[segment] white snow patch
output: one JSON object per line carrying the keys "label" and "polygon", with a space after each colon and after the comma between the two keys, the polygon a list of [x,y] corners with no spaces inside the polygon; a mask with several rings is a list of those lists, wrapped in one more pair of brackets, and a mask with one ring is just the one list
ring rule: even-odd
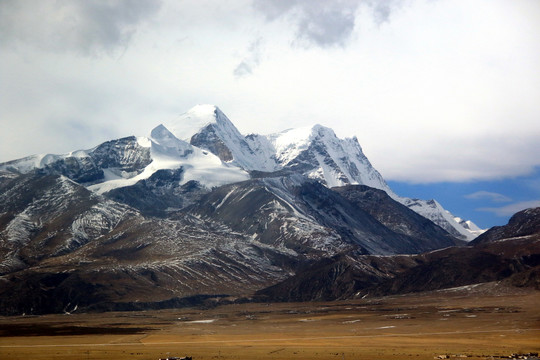
{"label": "white snow patch", "polygon": [[203,320],[200,320],[188,321],[185,323],[198,324],[203,324],[212,323],[218,320],[216,319],[207,319]]}
{"label": "white snow patch", "polygon": [[148,148],[151,147],[151,142],[149,138],[145,137],[137,137],[137,143],[142,147]]}

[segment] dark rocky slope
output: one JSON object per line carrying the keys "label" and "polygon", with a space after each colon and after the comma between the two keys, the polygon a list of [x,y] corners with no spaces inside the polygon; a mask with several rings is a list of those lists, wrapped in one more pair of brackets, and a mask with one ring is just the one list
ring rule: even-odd
{"label": "dark rocky slope", "polygon": [[511,217],[507,225],[503,226],[495,226],[473,240],[470,244],[473,245],[496,241],[509,238],[527,236],[540,233],[540,207],[534,208],[526,209],[515,214]]}
{"label": "dark rocky slope", "polygon": [[441,248],[454,245],[465,245],[466,242],[456,239],[443,229],[431,221],[420,215],[404,205],[392,199],[386,192],[363,185],[348,185],[350,186],[336,187],[331,189],[338,193],[360,209],[368,213],[382,224],[394,232],[400,234],[416,239],[417,244],[417,252],[427,251],[429,246],[433,248]]}
{"label": "dark rocky slope", "polygon": [[373,257],[369,256],[351,257],[342,255],[320,261],[282,282],[257,292],[258,299],[262,301],[293,301],[332,300],[368,296],[381,296],[437,290],[496,281],[503,281],[511,286],[528,287],[540,290],[540,233],[530,237],[483,244],[473,247],[453,247],[417,255],[405,256],[401,255]]}

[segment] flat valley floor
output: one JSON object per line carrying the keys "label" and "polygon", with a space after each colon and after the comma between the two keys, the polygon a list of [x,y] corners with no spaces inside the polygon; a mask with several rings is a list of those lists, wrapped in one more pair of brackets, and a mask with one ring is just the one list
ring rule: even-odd
{"label": "flat valley floor", "polygon": [[409,359],[433,359],[437,357],[480,359],[489,359],[516,353],[540,352],[540,291],[513,288],[486,293],[473,286],[459,289],[401,296],[320,303],[232,304],[205,310],[193,308],[139,312],[4,317],[0,317],[0,359],[130,359],[147,360],[178,356],[191,356],[194,360],[213,359]]}

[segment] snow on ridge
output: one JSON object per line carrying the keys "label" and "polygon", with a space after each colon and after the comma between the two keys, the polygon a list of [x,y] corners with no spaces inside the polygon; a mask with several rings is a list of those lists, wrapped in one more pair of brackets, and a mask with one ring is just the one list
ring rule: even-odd
{"label": "snow on ridge", "polygon": [[273,146],[275,150],[275,155],[278,161],[282,164],[287,164],[299,155],[302,151],[307,150],[312,139],[313,127],[303,127],[299,128],[285,130],[279,133],[267,135],[267,138]]}
{"label": "snow on ridge", "polygon": [[486,230],[479,228],[476,224],[469,220],[465,220],[459,217],[455,216],[454,219],[457,222],[467,229],[471,231],[480,232],[482,233],[486,231]]}
{"label": "snow on ridge", "polygon": [[142,147],[147,148],[151,147],[151,142],[149,138],[147,137],[138,136],[137,138],[136,136],[137,144]]}
{"label": "snow on ridge", "polygon": [[250,147],[254,157],[256,160],[256,165],[252,168],[255,170],[270,172],[276,171],[280,169],[280,167],[275,158],[276,156],[276,151],[274,146],[266,136],[257,134],[249,134],[244,138],[249,147]]}
{"label": "snow on ridge", "polygon": [[312,155],[316,161],[315,168],[308,173],[308,177],[324,181],[328,187],[342,186],[349,184],[363,184],[385,191],[395,197],[395,195],[378,172],[363,153],[356,137],[340,139],[331,128],[317,124],[313,126],[287,130],[267,136],[268,141],[274,146],[276,160],[282,168],[295,160],[305,151],[315,146]]}
{"label": "snow on ridge", "polygon": [[183,168],[184,172],[180,185],[192,180],[196,180],[204,186],[211,188],[235,182],[243,181],[249,179],[249,175],[243,170],[237,167],[223,163],[217,156],[207,151],[203,150],[175,137],[166,127],[160,124],[151,131],[151,137],[146,140],[138,139],[139,142],[148,142],[150,145],[150,151],[152,162],[138,175],[128,178],[111,178],[107,181],[87,187],[91,190],[101,194],[117,188],[134,185],[141,180],[147,179],[159,170],[168,169],[176,169]]}
{"label": "snow on ridge", "polygon": [[402,197],[398,197],[396,200],[400,202],[419,214],[431,220],[454,236],[462,239],[468,241],[472,240],[479,235],[479,233],[465,228],[465,227],[455,220],[455,216],[441,206],[442,205],[435,200],[429,200],[413,199]]}
{"label": "snow on ridge", "polygon": [[193,151],[193,147],[188,143],[177,138],[164,126],[160,124],[151,131],[150,145],[152,158],[156,161],[156,158],[169,158],[185,157],[194,152]]}
{"label": "snow on ridge", "polygon": [[[266,135],[252,135],[243,136],[219,108],[213,105],[197,105],[175,120],[165,124],[166,128],[179,139],[189,142],[197,134],[201,134],[206,131],[212,131],[223,143],[231,153],[233,158],[228,163],[242,168],[248,171],[262,171],[269,172],[281,170],[296,160],[315,143],[320,147],[310,155],[316,162],[310,165],[315,167],[305,175],[323,181],[330,187],[351,184],[363,184],[384,190],[394,195],[382,177],[372,166],[363,153],[361,147],[356,138],[339,139],[332,129],[318,124],[313,126],[290,129],[277,133]],[[212,128],[207,127],[212,124]]]}
{"label": "snow on ridge", "polygon": [[397,196],[388,185],[382,176],[371,164],[368,159],[364,154],[356,136],[352,138],[345,138],[342,144],[344,152],[353,156],[348,157],[359,171],[360,183],[365,185],[385,191],[389,196],[393,198]]}
{"label": "snow on ridge", "polygon": [[487,229],[482,229],[479,227],[473,222],[469,220],[465,220],[459,217],[457,217],[448,212],[453,217],[455,221],[469,232],[475,237],[470,239],[471,240],[487,231]]}
{"label": "snow on ridge", "polygon": [[255,169],[260,170],[261,159],[253,151],[243,136],[234,125],[220,109],[216,107],[215,113],[216,119],[215,129],[219,137],[231,152],[233,156],[232,164],[237,165],[247,170]]}
{"label": "snow on ridge", "polygon": [[[21,173],[27,173],[35,169],[42,168],[49,164],[61,159],[71,156],[71,152],[67,154],[58,155],[54,154],[37,154],[28,156],[23,158],[10,161],[4,163],[0,165],[0,170],[13,170],[17,171]],[[78,151],[74,153],[78,153]]]}
{"label": "snow on ridge", "polygon": [[287,164],[292,161],[304,151],[307,150],[315,138],[320,137],[320,138],[335,139],[339,140],[332,129],[316,123],[315,125],[311,126],[289,129],[276,133],[266,135],[266,137],[274,149],[276,158],[282,166]]}

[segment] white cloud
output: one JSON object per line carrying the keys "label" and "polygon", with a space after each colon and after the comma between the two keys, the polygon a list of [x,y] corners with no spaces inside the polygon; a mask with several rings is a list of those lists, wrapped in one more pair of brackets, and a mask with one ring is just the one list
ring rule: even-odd
{"label": "white cloud", "polygon": [[262,49],[262,39],[263,38],[259,37],[250,44],[247,50],[247,54],[234,70],[233,73],[236,77],[242,77],[247,75],[251,75],[256,67],[260,64],[261,60]]}
{"label": "white cloud", "polygon": [[540,207],[540,200],[533,200],[529,201],[526,201],[510,204],[503,207],[488,207],[476,209],[479,211],[490,212],[497,216],[502,217],[510,216],[522,210],[530,208]]}
{"label": "white cloud", "polygon": [[512,201],[512,199],[504,195],[498,193],[486,191],[478,191],[464,196],[464,198],[468,199],[477,200],[488,200],[492,202],[508,202]]}

